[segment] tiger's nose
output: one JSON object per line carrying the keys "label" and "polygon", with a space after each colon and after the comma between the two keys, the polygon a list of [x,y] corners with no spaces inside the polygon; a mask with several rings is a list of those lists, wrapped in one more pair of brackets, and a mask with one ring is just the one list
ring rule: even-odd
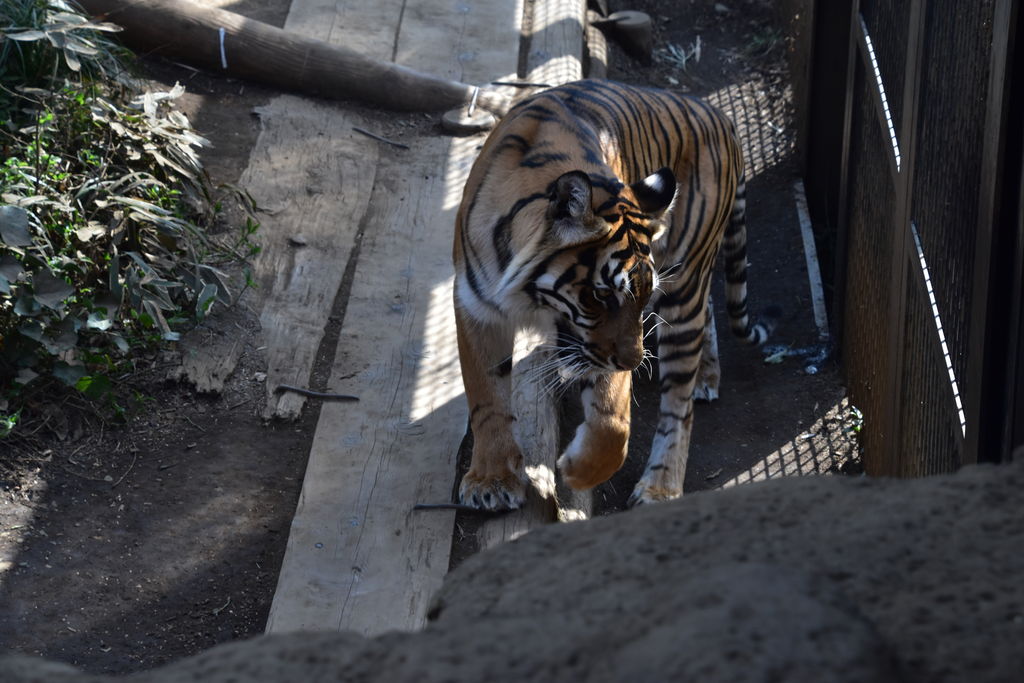
{"label": "tiger's nose", "polygon": [[609,359],[612,365],[621,370],[631,371],[637,368],[643,360],[643,349],[642,345],[638,344],[630,348],[617,347],[615,353],[613,353]]}

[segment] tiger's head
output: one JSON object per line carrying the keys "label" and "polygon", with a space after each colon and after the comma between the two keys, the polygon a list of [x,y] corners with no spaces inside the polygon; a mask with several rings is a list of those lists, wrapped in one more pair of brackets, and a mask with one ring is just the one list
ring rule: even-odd
{"label": "tiger's head", "polygon": [[616,194],[602,190],[599,197],[589,176],[581,171],[571,171],[560,176],[552,183],[546,215],[547,240],[554,250],[539,269],[531,289],[534,302],[553,311],[559,322],[559,355],[563,372],[574,375],[635,369],[643,360],[643,312],[658,282],[650,245],[666,230],[662,219],[672,204],[676,190],[676,178],[667,167],[632,185],[621,187]]}

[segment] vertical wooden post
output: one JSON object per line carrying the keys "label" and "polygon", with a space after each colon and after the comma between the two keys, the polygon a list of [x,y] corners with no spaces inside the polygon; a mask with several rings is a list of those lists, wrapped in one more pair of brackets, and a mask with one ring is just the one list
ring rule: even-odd
{"label": "vertical wooden post", "polygon": [[1012,440],[1012,424],[1007,419],[1013,412],[1014,385],[1021,366],[1015,342],[1021,309],[1020,251],[1023,246],[1013,224],[1013,214],[1003,209],[1004,202],[1018,189],[1003,182],[1014,177],[1021,160],[1012,156],[1020,153],[1020,119],[1009,118],[1012,97],[1017,97],[1016,116],[1021,114],[1019,103],[1024,94],[1012,92],[1013,78],[1021,83],[1021,73],[1014,73],[1013,63],[1019,12],[1016,1],[997,0],[992,23],[993,34],[984,143],[971,303],[968,375],[965,397],[966,432],[964,454],[965,463],[1009,459]]}
{"label": "vertical wooden post", "polygon": [[[485,548],[510,540],[534,527],[560,519],[579,519],[590,515],[590,493],[555,489],[555,477],[559,443],[558,406],[550,395],[540,392],[536,382],[537,370],[550,356],[550,352],[538,345],[552,342],[553,330],[542,330],[518,335],[515,346],[513,373],[513,409],[517,414],[516,438],[524,452],[532,483],[526,506],[520,510],[482,524],[477,534],[478,546]],[[586,0],[532,0],[532,26],[525,78],[529,82],[556,85],[581,78],[586,18]]]}

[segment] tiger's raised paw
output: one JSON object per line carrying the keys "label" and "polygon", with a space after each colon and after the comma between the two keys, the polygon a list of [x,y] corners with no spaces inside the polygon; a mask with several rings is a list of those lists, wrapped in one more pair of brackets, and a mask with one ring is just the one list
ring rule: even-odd
{"label": "tiger's raised paw", "polygon": [[590,489],[610,479],[621,467],[627,456],[628,433],[592,433],[585,424],[578,429],[575,437],[557,461],[557,466],[565,483],[575,490]]}
{"label": "tiger's raised paw", "polygon": [[472,469],[463,478],[460,485],[459,498],[460,503],[479,509],[494,512],[519,509],[526,501],[526,481],[525,476],[510,472],[498,477],[477,475]]}

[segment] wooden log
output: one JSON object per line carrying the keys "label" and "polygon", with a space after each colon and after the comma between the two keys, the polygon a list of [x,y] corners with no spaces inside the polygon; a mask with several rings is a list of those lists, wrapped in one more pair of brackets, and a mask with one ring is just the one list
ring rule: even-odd
{"label": "wooden log", "polygon": [[[536,379],[551,356],[542,344],[553,342],[554,330],[520,331],[515,341],[512,377],[513,409],[517,417],[514,427],[516,440],[523,452],[530,482],[526,503],[521,509],[482,523],[476,534],[477,545],[483,550],[517,538],[532,529],[560,520],[568,521],[589,517],[592,505],[590,491],[573,491],[556,482],[556,463],[559,443],[558,406],[551,394],[543,392]],[[586,0],[533,0],[526,78],[528,82],[555,85],[579,79],[582,75]]]}
{"label": "wooden log", "polygon": [[[476,90],[475,86],[429,75],[391,62],[370,58],[354,50],[297,34],[221,9],[204,7],[187,0],[80,0],[81,6],[92,15],[124,27],[123,40],[129,46],[149,54],[158,54],[227,75],[254,80],[281,88],[330,98],[357,99],[397,110],[434,111],[449,109],[470,102]],[[502,115],[508,106],[508,99],[500,93],[480,89],[477,105]]]}
{"label": "wooden log", "polygon": [[577,80],[583,77],[584,31],[587,19],[585,0],[534,0],[527,70],[527,81],[557,85]]}
{"label": "wooden log", "polygon": [[[555,85],[577,80],[583,77],[587,9],[585,0],[535,0],[532,23],[531,49],[527,61],[527,78],[532,82],[543,82]],[[523,405],[530,405],[530,428],[533,433],[532,446],[537,452],[537,472],[555,472],[559,441],[558,416],[561,408],[551,395],[540,390],[536,383],[526,378],[539,376],[536,369],[548,356],[537,345],[540,339],[522,336],[516,340],[516,353],[520,354],[522,345],[528,350],[522,362],[516,365],[513,372],[513,390],[521,392]],[[554,498],[555,518],[560,521],[571,521],[588,518],[592,510],[592,492],[571,490],[557,477]],[[547,330],[547,343],[553,342],[554,330]],[[544,478],[535,474],[532,479],[535,483]]]}

